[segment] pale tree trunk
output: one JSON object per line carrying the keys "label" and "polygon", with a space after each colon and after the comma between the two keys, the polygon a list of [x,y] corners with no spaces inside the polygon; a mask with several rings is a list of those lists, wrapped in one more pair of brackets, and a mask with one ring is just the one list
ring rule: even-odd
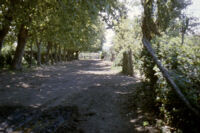
{"label": "pale tree trunk", "polygon": [[41,66],[41,41],[36,40],[38,41],[36,41],[37,49],[37,65],[40,66]]}
{"label": "pale tree trunk", "polygon": [[58,48],[59,47],[58,51],[59,50],[58,52],[59,56],[59,61],[62,61],[61,57],[62,55],[61,50],[61,46],[59,44]]}
{"label": "pale tree trunk", "polygon": [[26,29],[24,24],[21,24],[20,29],[18,35],[18,42],[14,57],[13,62],[11,68],[15,70],[21,70],[22,68],[22,60],[24,52],[25,44],[26,46],[26,41],[28,37],[28,29]]}
{"label": "pale tree trunk", "polygon": [[185,34],[183,32],[182,34],[182,38],[181,42],[182,41],[181,43],[183,46],[184,42],[184,38]]}
{"label": "pale tree trunk", "polygon": [[53,53],[53,49],[52,48],[54,47],[51,47],[50,50],[50,54],[51,64],[52,64],[56,63],[54,61]]}
{"label": "pale tree trunk", "polygon": [[184,39],[186,30],[184,26],[185,25],[182,25],[181,38],[181,42],[182,46],[184,43]]}
{"label": "pale tree trunk", "polygon": [[32,63],[33,53],[33,46],[31,41],[30,51],[31,49],[30,58],[30,62],[29,67],[31,68],[32,67]]}
{"label": "pale tree trunk", "polygon": [[189,25],[189,18],[185,18],[187,19],[183,20],[182,28],[181,35],[181,43],[183,46],[184,43],[185,35]]}
{"label": "pale tree trunk", "polygon": [[55,61],[53,62],[57,63],[58,62],[57,49],[57,44],[54,44],[54,59]]}
{"label": "pale tree trunk", "polygon": [[132,77],[134,73],[133,68],[133,61],[132,57],[133,53],[132,55],[132,50],[130,50],[128,51],[129,59],[128,57],[129,61],[129,65],[130,71],[129,72]]}
{"label": "pale tree trunk", "polygon": [[79,60],[79,51],[75,51],[75,60]]}
{"label": "pale tree trunk", "polygon": [[49,66],[50,56],[50,52],[51,46],[51,42],[48,42],[47,47],[47,61],[46,61]]}
{"label": "pale tree trunk", "polygon": [[66,47],[64,47],[63,52],[62,60],[65,61],[66,61]]}

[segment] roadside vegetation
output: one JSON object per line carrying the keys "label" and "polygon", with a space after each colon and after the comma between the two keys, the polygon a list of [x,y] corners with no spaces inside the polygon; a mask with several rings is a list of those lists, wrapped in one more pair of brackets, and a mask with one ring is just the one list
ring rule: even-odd
{"label": "roadside vegetation", "polygon": [[[124,67],[123,62],[123,53],[130,50],[132,51],[133,66],[133,70],[145,83],[142,90],[140,90],[136,97],[143,101],[144,106],[151,107],[150,111],[157,111],[157,117],[163,121],[164,125],[173,126],[172,131],[195,132],[199,132],[199,113],[195,114],[192,109],[187,107],[173,88],[166,79],[161,71],[152,59],[152,57],[143,44],[142,40],[144,37],[149,41],[157,57],[169,74],[184,96],[190,103],[194,107],[197,112],[200,110],[200,79],[199,81],[200,73],[200,59],[199,61],[200,53],[200,41],[199,34],[195,32],[198,25],[197,19],[183,14],[182,10],[188,5],[191,4],[184,1],[172,1],[170,2],[160,1],[149,0],[142,3],[144,10],[143,17],[135,17],[134,19],[122,18],[120,23],[115,30],[116,33],[113,40],[114,46],[111,48],[115,56],[114,62],[116,66],[120,66]],[[141,98],[140,94],[145,93],[144,98]]]}
{"label": "roadside vegetation", "polygon": [[[52,65],[59,62],[78,60],[80,52],[89,54],[81,55],[83,59],[92,58],[89,53],[92,53],[99,59],[111,59],[119,71],[119,66],[122,67],[122,72],[127,75],[137,77],[141,79],[143,83],[134,94],[131,99],[142,104],[133,105],[143,107],[145,112],[150,113],[155,119],[159,119],[159,127],[168,125],[171,132],[192,132],[197,133],[200,131],[199,127],[200,119],[200,36],[198,28],[199,24],[198,19],[187,15],[183,11],[191,4],[191,0],[142,0],[130,6],[142,6],[142,15],[133,18],[129,18],[125,2],[110,0],[1,0],[0,5],[0,71],[4,71],[5,69],[22,71],[25,68],[30,68],[34,66],[48,65]],[[107,53],[101,50],[105,40],[105,31],[108,29],[113,29],[115,33],[113,40],[113,45]],[[145,121],[144,126],[151,124],[151,122]]]}

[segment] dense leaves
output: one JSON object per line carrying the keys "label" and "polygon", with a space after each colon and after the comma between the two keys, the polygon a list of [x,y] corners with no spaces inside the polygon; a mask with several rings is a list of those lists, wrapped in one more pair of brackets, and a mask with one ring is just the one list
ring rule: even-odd
{"label": "dense leaves", "polygon": [[[200,74],[199,67],[199,52],[200,45],[195,43],[194,44],[194,39],[198,39],[195,37],[187,37],[185,45],[181,45],[181,39],[177,37],[171,38],[165,35],[161,38],[157,38],[156,42],[161,42],[153,47],[159,47],[158,54],[160,59],[164,65],[169,70],[171,75],[176,83],[189,101],[191,102],[193,106],[199,109],[200,101],[199,78]],[[194,114],[184,106],[181,106],[183,103],[179,100],[163,78],[163,76],[155,66],[156,74],[159,78],[156,89],[157,96],[156,100],[160,105],[160,109],[162,113],[165,117],[168,123],[173,123],[174,125],[189,131],[191,126],[197,124],[197,120],[195,120]],[[198,129],[194,129],[194,131]]]}
{"label": "dense leaves", "polygon": [[121,24],[115,29],[118,29],[114,38],[114,45],[115,61],[116,65],[121,65],[122,55],[123,51],[126,51],[132,48],[133,54],[133,63],[134,71],[139,71],[142,78],[150,84],[151,91],[148,92],[152,99],[151,104],[152,107],[157,107],[153,110],[159,110],[160,116],[166,124],[175,127],[174,130],[180,129],[184,132],[199,132],[199,121],[195,114],[189,109],[185,105],[179,98],[172,88],[167,82],[158,68],[152,61],[151,57],[144,47],[142,47],[141,40],[141,34],[151,41],[152,46],[155,51],[157,56],[165,68],[169,71],[170,75],[181,90],[181,91],[195,109],[200,110],[200,92],[199,88],[200,68],[199,52],[200,49],[199,36],[195,34],[191,34],[191,29],[194,29],[192,22],[188,21],[193,19],[181,13],[181,10],[185,8],[189,3],[188,1],[160,1],[148,0],[143,2],[144,14],[141,29],[139,28],[141,19],[135,21],[126,19],[121,21]]}
{"label": "dense leaves", "polygon": [[113,40],[114,46],[111,48],[114,50],[115,58],[115,65],[119,66],[123,65],[122,64],[123,53],[127,51],[132,50],[133,56],[134,56],[133,61],[133,65],[134,69],[139,69],[140,67],[141,62],[140,59],[141,58],[139,54],[141,52],[141,48],[142,48],[140,44],[141,44],[141,34],[142,36],[140,25],[140,20],[138,19],[133,20],[127,19],[122,19],[117,27],[115,28],[116,32],[115,31],[116,35],[115,35]]}
{"label": "dense leaves", "polygon": [[[5,48],[9,45],[12,47],[16,47],[15,43],[17,42],[16,50],[14,55],[12,55],[13,60],[12,63],[12,69],[22,69],[21,63],[23,60],[24,50],[25,52],[25,60],[28,64],[32,64],[32,59],[35,55],[34,56],[34,51],[37,55],[36,59],[38,64],[45,63],[54,62],[59,60],[63,57],[70,60],[74,58],[74,53],[78,54],[78,51],[96,51],[101,50],[102,45],[104,40],[104,25],[102,20],[105,20],[109,25],[113,25],[112,24],[110,19],[114,20],[118,20],[118,18],[123,12],[123,5],[117,1],[105,0],[92,1],[76,0],[42,0],[44,1],[35,0],[31,1],[27,0],[2,0],[0,8],[0,18],[1,22],[0,25],[1,29],[0,30],[1,34],[0,39],[0,48],[4,47],[0,51],[7,52],[8,54],[9,50]],[[3,59],[6,54],[4,53],[1,58]],[[45,55],[48,57],[46,59],[42,59]],[[1,61],[1,65],[5,65],[5,60],[3,64]]]}

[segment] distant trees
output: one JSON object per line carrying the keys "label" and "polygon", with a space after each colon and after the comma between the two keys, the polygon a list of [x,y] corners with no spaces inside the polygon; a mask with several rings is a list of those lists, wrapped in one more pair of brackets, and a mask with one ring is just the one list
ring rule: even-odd
{"label": "distant trees", "polygon": [[141,44],[141,40],[142,34],[141,30],[140,25],[141,20],[138,18],[136,18],[133,20],[121,18],[120,22],[115,28],[115,35],[113,39],[114,46],[112,48],[113,52],[115,55],[115,62],[114,60],[115,65],[120,66],[124,65],[123,64],[123,56],[124,52],[132,51],[133,67],[135,69],[139,69],[140,66],[138,66],[140,58],[141,58],[139,54],[140,53],[142,48],[140,44]]}
{"label": "distant trees", "polygon": [[[84,50],[100,50],[104,39],[104,26],[101,20],[100,16],[109,23],[109,16],[116,19],[122,12],[122,6],[119,2],[110,0],[86,1],[80,0],[76,1],[66,0],[56,0],[58,1],[50,0],[31,0],[33,1],[25,0],[2,0],[0,7],[0,51],[1,58],[6,55],[2,55],[2,47],[5,48],[12,40],[12,47],[14,47],[13,43],[16,42],[17,44],[15,52],[12,56],[13,59],[11,67],[14,69],[18,70],[22,68],[22,64],[25,60],[31,67],[33,59],[36,58],[38,65],[42,63],[49,63],[51,59],[51,63],[71,58],[79,51]],[[36,57],[34,56],[34,51],[38,51]],[[102,15],[103,12],[109,15]]]}

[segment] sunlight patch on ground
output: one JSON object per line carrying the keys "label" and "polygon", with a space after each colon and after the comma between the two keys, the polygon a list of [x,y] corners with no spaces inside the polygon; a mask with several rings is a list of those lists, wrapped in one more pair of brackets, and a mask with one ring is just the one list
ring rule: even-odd
{"label": "sunlight patch on ground", "polygon": [[99,75],[115,75],[118,73],[115,71],[110,71],[106,70],[102,71],[94,71],[96,70],[92,71],[86,71],[88,70],[83,71],[85,70],[81,70],[76,73],[78,74],[86,74]]}
{"label": "sunlight patch on ground", "polygon": [[30,107],[35,108],[37,108],[41,106],[41,103],[36,103],[38,104],[34,104],[30,105]]}
{"label": "sunlight patch on ground", "polygon": [[43,78],[47,78],[51,76],[50,75],[46,75],[37,73],[34,75],[37,77]]}
{"label": "sunlight patch on ground", "polygon": [[17,84],[18,87],[27,88],[31,87],[30,86],[28,83],[20,82],[18,83],[20,84]]}
{"label": "sunlight patch on ground", "polygon": [[117,91],[114,93],[124,95],[131,93],[132,92],[127,92]]}

